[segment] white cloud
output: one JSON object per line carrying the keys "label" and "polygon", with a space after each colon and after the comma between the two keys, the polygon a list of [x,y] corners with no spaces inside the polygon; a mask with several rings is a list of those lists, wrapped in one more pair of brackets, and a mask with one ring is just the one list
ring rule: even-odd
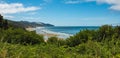
{"label": "white cloud", "polygon": [[23,12],[24,12],[34,11],[42,8],[39,7],[32,6],[28,7],[23,7],[25,6],[21,3],[10,3],[12,4],[4,3],[0,3],[0,13],[3,14],[11,14]]}
{"label": "white cloud", "polygon": [[96,0],[96,2],[101,3],[105,3],[111,5],[111,7],[109,9],[120,11],[120,0]]}
{"label": "white cloud", "polygon": [[109,7],[109,9],[114,10],[120,11],[120,0],[86,0],[86,2],[95,2],[103,4],[104,2],[104,4],[108,4],[112,6]]}
{"label": "white cloud", "polygon": [[114,10],[120,11],[120,0],[65,0],[65,3],[68,4],[77,4],[83,2],[95,2],[103,4],[103,3],[111,5],[109,8],[109,9]]}
{"label": "white cloud", "polygon": [[120,11],[120,5],[114,5],[109,8],[110,9]]}

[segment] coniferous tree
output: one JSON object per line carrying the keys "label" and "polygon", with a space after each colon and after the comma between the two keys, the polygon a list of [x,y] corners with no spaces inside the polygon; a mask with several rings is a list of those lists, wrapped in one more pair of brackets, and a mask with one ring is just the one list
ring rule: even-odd
{"label": "coniferous tree", "polygon": [[3,28],[3,17],[4,16],[0,15],[0,28]]}
{"label": "coniferous tree", "polygon": [[8,29],[8,21],[6,19],[3,24],[4,28],[4,29]]}
{"label": "coniferous tree", "polygon": [[4,29],[8,29],[8,21],[6,19],[5,21],[2,15],[0,15],[0,28]]}

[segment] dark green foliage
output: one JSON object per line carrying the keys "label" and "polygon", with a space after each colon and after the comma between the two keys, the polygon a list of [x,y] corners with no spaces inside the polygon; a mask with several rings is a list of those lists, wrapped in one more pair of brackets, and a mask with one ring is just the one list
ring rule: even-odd
{"label": "dark green foliage", "polygon": [[8,27],[8,21],[3,19],[3,16],[0,15],[0,29],[6,29],[4,30],[8,29],[9,25]]}
{"label": "dark green foliage", "polygon": [[120,38],[120,26],[116,26],[114,29],[114,37],[116,38]]}
{"label": "dark green foliage", "polygon": [[67,42],[63,39],[59,39],[57,44],[59,45],[57,46],[64,46],[66,43]]}
{"label": "dark green foliage", "polygon": [[49,39],[48,37],[47,43],[52,44],[57,44],[58,40],[58,38],[56,37],[50,37]]}
{"label": "dark green foliage", "polygon": [[[108,25],[103,25],[105,26],[100,27],[98,31],[96,32],[99,34],[95,35],[99,37],[97,37],[98,39],[98,41],[107,40],[111,40],[110,37],[111,38],[114,33],[113,27]],[[106,38],[110,38],[108,39],[104,39]]]}
{"label": "dark green foliage", "polygon": [[93,30],[84,30],[82,31],[81,31],[75,35],[70,37],[70,38],[67,39],[67,44],[72,47],[73,46],[74,46],[78,45],[82,43],[86,43],[88,40],[92,40],[94,35],[95,35],[95,31]]}
{"label": "dark green foliage", "polygon": [[3,28],[3,16],[0,15],[0,28]]}
{"label": "dark green foliage", "polygon": [[5,30],[8,29],[9,25],[8,27],[8,21],[6,19],[3,23],[4,28]]}
{"label": "dark green foliage", "polygon": [[4,31],[0,33],[2,37],[3,38],[0,38],[1,41],[4,42],[13,43],[16,44],[14,43],[19,44],[25,44],[23,45],[32,44],[39,44],[44,42],[43,36],[38,35],[34,32],[30,32],[20,29],[7,29],[9,30],[4,30]]}
{"label": "dark green foliage", "polygon": [[[102,41],[106,41],[104,40],[109,41],[110,41],[116,38],[119,38],[120,36],[120,32],[119,34],[120,30],[120,26],[116,26],[112,27],[114,26],[105,25],[101,27],[100,26],[99,30],[97,30],[95,34],[96,34],[95,37],[97,41],[101,42]],[[94,36],[93,35],[93,37],[94,37]]]}
{"label": "dark green foliage", "polygon": [[47,43],[49,44],[53,44],[58,46],[62,46],[66,44],[64,39],[60,39],[56,37],[50,37],[49,39],[48,37]]}
{"label": "dark green foliage", "polygon": [[82,43],[85,43],[89,40],[98,41],[96,42],[110,41],[116,38],[120,38],[120,26],[112,27],[114,26],[105,25],[101,27],[97,30],[85,30],[81,31],[75,35],[67,39],[67,45],[72,46],[70,47],[75,46],[76,46]]}

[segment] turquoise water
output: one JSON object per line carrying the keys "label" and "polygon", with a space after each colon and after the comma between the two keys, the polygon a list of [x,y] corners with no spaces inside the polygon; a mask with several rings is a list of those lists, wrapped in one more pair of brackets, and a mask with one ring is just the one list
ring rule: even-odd
{"label": "turquoise water", "polygon": [[46,27],[44,28],[50,31],[62,33],[71,34],[75,34],[81,31],[82,30],[86,29],[91,30],[95,30],[99,28],[99,26],[57,26],[53,27]]}

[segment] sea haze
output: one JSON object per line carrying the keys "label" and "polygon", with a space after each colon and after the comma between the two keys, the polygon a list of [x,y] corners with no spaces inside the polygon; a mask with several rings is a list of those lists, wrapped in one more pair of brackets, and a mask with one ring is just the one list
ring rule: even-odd
{"label": "sea haze", "polygon": [[88,29],[89,30],[95,30],[99,28],[99,26],[57,26],[53,27],[45,27],[45,29],[50,31],[62,33],[71,34],[73,35],[81,31],[82,30]]}

